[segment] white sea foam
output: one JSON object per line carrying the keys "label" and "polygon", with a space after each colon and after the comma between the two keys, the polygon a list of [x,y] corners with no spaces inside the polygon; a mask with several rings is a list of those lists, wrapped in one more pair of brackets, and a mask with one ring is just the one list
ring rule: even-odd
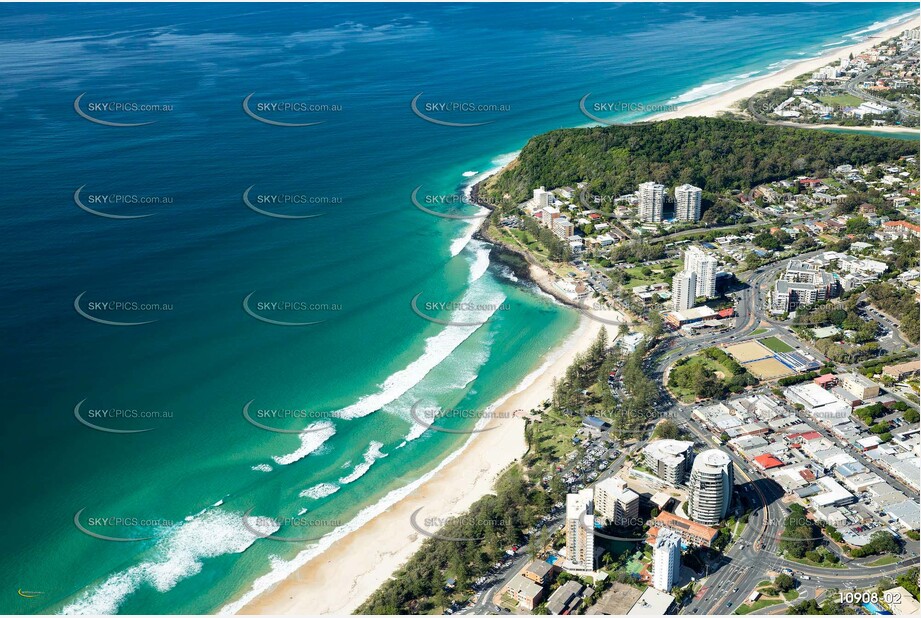
{"label": "white sea foam", "polygon": [[298,517],[307,513],[308,511],[308,509],[306,508],[302,508],[298,510],[297,515]]}
{"label": "white sea foam", "polygon": [[335,427],[331,421],[322,421],[320,422],[311,424],[305,432],[299,434],[301,446],[293,452],[286,455],[278,456],[273,456],[273,460],[280,465],[288,465],[297,461],[309,455],[321,447],[330,438],[336,433]]}
{"label": "white sea foam", "polygon": [[[242,553],[258,539],[244,524],[242,514],[209,509],[206,513],[174,528],[151,549],[152,558],[108,577],[104,582],[88,590],[61,610],[63,614],[114,614],[127,597],[134,593],[144,584],[160,592],[168,592],[179,582],[200,572],[205,559],[233,553]],[[271,534],[280,528],[275,521],[266,517],[252,517],[247,519],[247,525],[261,534]]]}
{"label": "white sea foam", "polygon": [[366,474],[377,460],[387,457],[388,455],[381,450],[383,446],[382,442],[372,441],[363,456],[363,461],[355,466],[351,473],[339,479],[339,483],[343,485],[351,483],[357,480]]}
{"label": "white sea foam", "polygon": [[336,417],[351,419],[362,417],[374,412],[397,399],[418,383],[433,369],[450,356],[453,351],[485,322],[498,308],[505,299],[505,295],[497,291],[483,291],[480,286],[473,286],[464,293],[460,303],[480,305],[476,308],[460,309],[452,312],[449,319],[454,322],[469,323],[469,325],[450,325],[437,334],[425,340],[425,348],[421,356],[407,366],[388,377],[377,392],[363,397],[353,404],[333,413]]}
{"label": "white sea foam", "polygon": [[[461,447],[454,451],[432,470],[415,481],[403,487],[391,491],[378,502],[363,509],[350,521],[321,538],[316,545],[303,551],[290,561],[276,559],[270,560],[270,571],[265,575],[255,580],[251,588],[238,599],[224,606],[218,613],[222,615],[235,614],[265,591],[295,573],[300,567],[321,554],[335,542],[361,527],[413,492],[417,488],[432,478],[464,452],[478,434],[472,434]],[[536,370],[524,378],[515,389],[495,402],[491,408],[500,406],[511,397],[521,392],[533,384],[544,371],[577,342],[577,333],[574,333]],[[488,421],[486,417],[476,424],[479,429]]]}
{"label": "white sea foam", "polygon": [[341,489],[338,485],[330,483],[320,483],[300,492],[299,496],[315,499],[319,499],[331,495]]}
{"label": "white sea foam", "polygon": [[472,284],[485,274],[490,264],[490,246],[482,242],[475,241],[470,244],[470,248],[473,254],[473,258],[470,267],[470,273],[468,281]]}
{"label": "white sea foam", "polygon": [[849,39],[853,40],[867,38],[865,35],[869,35],[880,30],[884,30],[893,26],[906,19],[906,17],[915,15],[911,13],[890,18],[890,19],[882,21],[878,21],[865,28],[844,36]]}
{"label": "white sea foam", "polygon": [[479,173],[476,171],[465,171],[462,175],[467,178],[469,178],[477,175]]}
{"label": "white sea foam", "polygon": [[[482,173],[476,172],[469,176],[465,173],[464,175],[468,180],[463,189],[465,196],[469,199],[474,185],[497,173],[518,155],[518,151],[511,153],[507,153],[494,158],[491,162],[494,166]],[[450,246],[450,252],[452,257],[458,255],[470,241],[473,235],[481,225],[483,218],[472,219],[458,238],[453,241]],[[488,209],[482,208],[473,214],[485,214]]]}
{"label": "white sea foam", "polygon": [[693,88],[678,96],[673,98],[668,101],[668,105],[678,105],[685,104],[714,96],[729,90],[738,85],[743,80],[739,79],[731,79],[729,80],[720,82],[708,83]]}
{"label": "white sea foam", "polygon": [[273,469],[271,465],[264,463],[258,464],[251,467],[252,470],[260,472],[271,472]]}

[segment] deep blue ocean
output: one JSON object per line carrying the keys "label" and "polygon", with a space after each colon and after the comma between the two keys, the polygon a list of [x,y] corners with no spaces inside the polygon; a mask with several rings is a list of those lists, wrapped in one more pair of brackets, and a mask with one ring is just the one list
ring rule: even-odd
{"label": "deep blue ocean", "polygon": [[[690,102],[870,35],[918,7],[914,4],[313,4],[172,4],[2,5],[0,11],[0,127],[4,217],[0,229],[4,411],[0,578],[6,582],[0,613],[213,613],[251,593],[255,579],[322,549],[326,541],[279,542],[254,535],[250,528],[294,539],[301,533],[259,518],[312,518],[311,538],[342,534],[436,466],[464,442],[463,435],[421,430],[408,411],[419,400],[431,407],[484,410],[523,381],[576,326],[579,316],[548,301],[489,260],[489,247],[470,239],[472,224],[424,214],[411,203],[412,191],[446,201],[507,160],[537,132],[587,124],[579,99],[650,105]],[[418,294],[421,303],[465,303],[426,310],[434,318],[467,324],[448,326],[420,318],[409,305]],[[476,212],[469,204],[432,207],[455,213]],[[643,115],[625,111],[607,117],[630,121]]]}

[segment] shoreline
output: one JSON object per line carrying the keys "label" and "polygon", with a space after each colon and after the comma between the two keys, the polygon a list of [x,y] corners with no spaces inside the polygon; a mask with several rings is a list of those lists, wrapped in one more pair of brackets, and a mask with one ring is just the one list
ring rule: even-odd
{"label": "shoreline", "polygon": [[[351,614],[410,559],[426,538],[412,528],[411,515],[422,508],[428,516],[447,517],[460,515],[483,496],[492,492],[495,479],[526,452],[523,419],[510,413],[537,408],[551,396],[553,380],[562,376],[576,354],[589,346],[604,324],[581,315],[578,327],[565,340],[546,354],[544,362],[495,405],[495,416],[483,426],[490,430],[475,433],[427,474],[417,481],[418,485],[385,509],[335,540],[324,550],[309,559],[280,581],[257,593],[253,582],[237,600],[225,602],[223,613],[230,607],[242,605],[240,599],[256,594],[235,611],[240,614]],[[738,103],[762,91],[779,87],[802,74],[815,70],[849,53],[858,54],[918,23],[920,19],[914,14],[896,25],[853,45],[836,48],[818,57],[798,61],[775,73],[758,78],[715,95],[639,121],[657,121],[693,116],[714,116],[727,112],[739,112]],[[525,260],[528,265],[527,279],[562,303],[578,309],[578,305],[553,287],[552,276],[527,256],[487,236],[480,218],[471,237],[487,241],[500,251],[511,252]],[[850,127],[831,125],[805,125],[800,128],[829,128],[889,132],[918,133],[918,129],[898,127]],[[477,198],[478,185],[514,162],[515,157],[468,187],[474,203],[487,209]]]}
{"label": "shoreline", "polygon": [[[693,116],[713,117],[726,112],[741,113],[738,104],[763,91],[778,88],[799,76],[814,71],[849,54],[859,55],[880,42],[898,35],[905,30],[918,26],[921,20],[915,12],[914,13],[895,25],[854,44],[835,48],[817,57],[805,59],[795,62],[774,73],[760,77],[708,98],[686,104],[673,111],[663,112],[652,116],[642,121],[658,121]],[[888,132],[918,133],[919,129],[899,127],[851,127],[832,125],[804,125],[800,128],[841,128],[851,130],[879,131],[888,129]]]}
{"label": "shoreline", "polygon": [[513,413],[535,409],[552,396],[553,380],[562,376],[577,354],[590,346],[603,325],[583,316],[577,328],[558,346],[550,351],[542,364],[524,378],[508,396],[495,407],[495,415],[482,427],[489,430],[476,433],[429,474],[429,478],[385,511],[334,543],[325,551],[300,566],[295,572],[242,607],[238,614],[351,614],[417,552],[426,538],[412,527],[411,518],[414,512],[423,509],[419,517],[446,518],[461,515],[475,502],[492,491],[495,480],[509,466],[520,460],[527,450],[524,434],[525,420]]}

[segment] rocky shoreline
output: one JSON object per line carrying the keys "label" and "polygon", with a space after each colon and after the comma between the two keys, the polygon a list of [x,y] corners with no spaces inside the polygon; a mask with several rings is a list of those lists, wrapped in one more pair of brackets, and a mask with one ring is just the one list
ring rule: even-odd
{"label": "rocky shoreline", "polygon": [[[540,264],[529,253],[491,236],[488,231],[488,222],[490,217],[486,217],[474,234],[473,238],[490,244],[493,249],[491,254],[497,261],[510,269],[519,279],[530,282],[563,304],[581,310],[585,308],[567,296],[552,283],[556,276],[549,272]],[[495,212],[495,205],[480,199],[480,187],[485,180],[471,186],[470,201],[475,204]]]}

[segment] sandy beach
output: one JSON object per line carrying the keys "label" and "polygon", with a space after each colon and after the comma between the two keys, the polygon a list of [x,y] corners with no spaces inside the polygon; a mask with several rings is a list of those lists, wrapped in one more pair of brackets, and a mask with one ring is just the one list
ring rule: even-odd
{"label": "sandy beach", "polygon": [[[739,104],[759,92],[779,87],[799,76],[816,70],[851,54],[858,55],[884,40],[898,35],[905,30],[919,25],[921,19],[914,17],[854,45],[834,49],[826,54],[791,64],[779,72],[759,78],[712,97],[685,105],[676,110],[655,115],[650,120],[662,120],[692,116],[715,116],[726,111],[739,111]],[[875,131],[916,131],[918,130],[893,127],[866,127]],[[851,129],[861,127],[845,127]]]}
{"label": "sandy beach", "polygon": [[[510,396],[496,410],[496,416],[487,426],[491,430],[473,434],[461,452],[416,489],[387,510],[336,542],[284,580],[260,595],[239,612],[245,614],[348,614],[360,605],[417,551],[426,537],[414,530],[410,518],[417,509],[423,509],[419,517],[448,517],[462,514],[472,503],[491,491],[497,475],[525,453],[524,419],[504,417],[516,410],[531,410],[550,397],[554,379],[563,375],[576,354],[588,347],[602,326],[601,322],[583,317],[577,329],[526,382],[533,381]],[[753,81],[708,99],[686,105],[678,110],[657,115],[654,120],[691,116],[710,116],[736,109],[739,102],[761,91],[779,86],[806,72],[813,71],[851,53],[857,54],[919,22],[914,18],[860,43],[831,51],[823,56],[798,62],[777,73]],[[532,265],[532,276],[546,286],[549,275]],[[608,326],[609,335],[614,337],[617,328]]]}
{"label": "sandy beach", "polygon": [[603,325],[599,322],[583,317],[577,329],[551,355],[540,369],[525,380],[524,384],[534,380],[497,407],[495,417],[485,426],[493,429],[474,434],[461,453],[416,490],[382,514],[334,544],[325,552],[304,565],[295,573],[242,609],[243,614],[350,614],[417,551],[426,538],[411,526],[411,515],[422,507],[417,522],[429,517],[445,518],[462,514],[474,502],[492,490],[492,486],[499,473],[525,453],[524,420],[519,417],[506,418],[517,410],[532,410],[551,396],[553,379],[562,375],[576,354],[589,346]]}

